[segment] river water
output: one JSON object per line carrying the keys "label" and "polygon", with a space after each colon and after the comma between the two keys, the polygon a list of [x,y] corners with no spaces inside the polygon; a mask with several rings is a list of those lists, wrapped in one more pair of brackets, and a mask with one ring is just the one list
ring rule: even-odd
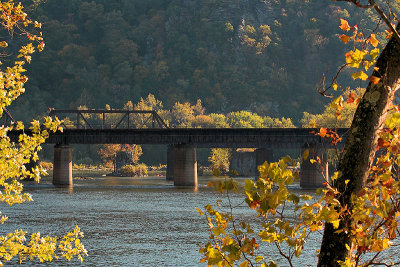
{"label": "river water", "polygon": [[[86,235],[82,241],[89,254],[81,265],[77,259],[69,263],[62,261],[54,262],[59,266],[207,266],[199,262],[202,256],[199,252],[198,244],[205,244],[208,240],[208,227],[204,217],[199,215],[195,208],[202,208],[207,204],[214,204],[218,198],[224,199],[224,196],[206,187],[211,178],[199,177],[199,186],[197,190],[189,188],[177,188],[163,177],[132,178],[110,177],[103,177],[99,176],[89,180],[74,180],[74,188],[56,188],[51,184],[51,178],[44,178],[40,184],[29,183],[25,185],[25,190],[33,195],[34,202],[11,206],[2,206],[1,211],[10,218],[1,228],[1,235],[19,228],[29,232],[38,231],[43,234],[56,235],[72,230],[77,223]],[[307,244],[307,249],[297,262],[305,266],[316,266],[315,251],[318,247],[319,240]],[[243,195],[232,194],[231,198],[235,206],[235,214],[239,217],[243,217],[251,220],[253,213],[243,203]],[[277,252],[262,244],[263,254],[275,259],[279,258]],[[29,266],[39,264],[34,262],[26,262]],[[286,266],[286,262],[278,259],[282,266]],[[320,235],[316,235],[315,239],[319,239]]]}

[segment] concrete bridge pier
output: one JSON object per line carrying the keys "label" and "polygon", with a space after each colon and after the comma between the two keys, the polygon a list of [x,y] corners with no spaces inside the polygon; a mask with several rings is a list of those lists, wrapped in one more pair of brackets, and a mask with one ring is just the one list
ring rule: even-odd
{"label": "concrete bridge pier", "polygon": [[262,165],[266,161],[270,163],[273,162],[273,149],[267,148],[259,148],[255,150],[255,164],[256,162],[255,171],[256,176],[255,178],[257,181],[258,177],[259,179],[260,173],[258,170],[258,166]]}
{"label": "concrete bridge pier", "polygon": [[174,179],[174,171],[173,173],[174,167],[174,146],[172,145],[168,145],[167,150],[167,162],[166,179],[168,181],[173,181]]}
{"label": "concrete bridge pier", "polygon": [[[328,171],[327,150],[321,147],[316,144],[307,144],[302,147],[302,155],[305,150],[309,149],[309,156],[307,160],[305,160],[301,163],[299,176],[301,188],[313,188],[322,187],[325,181],[324,176],[328,178]],[[310,158],[311,159],[317,160],[317,155],[321,160],[321,164],[317,162],[313,163],[310,162]],[[324,166],[322,171],[321,165]]]}
{"label": "concrete bridge pier", "polygon": [[62,144],[57,144],[54,148],[54,152],[53,175],[53,184],[56,185],[69,186],[73,184],[72,173],[72,147],[68,145]]}
{"label": "concrete bridge pier", "polygon": [[173,149],[173,178],[175,186],[190,186],[197,187],[197,166],[196,149],[194,146],[186,145],[176,145]]}

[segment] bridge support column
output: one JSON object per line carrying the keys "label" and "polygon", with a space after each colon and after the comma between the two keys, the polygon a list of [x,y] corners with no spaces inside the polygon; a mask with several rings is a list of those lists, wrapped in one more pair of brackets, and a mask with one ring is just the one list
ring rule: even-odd
{"label": "bridge support column", "polygon": [[173,181],[174,179],[174,146],[172,145],[168,145],[167,150],[167,162],[166,179],[168,181]]}
{"label": "bridge support column", "polygon": [[72,172],[72,149],[70,145],[57,144],[54,148],[54,153],[53,176],[53,185],[73,185]]}
{"label": "bridge support column", "polygon": [[270,163],[273,161],[273,150],[271,149],[264,148],[260,148],[255,150],[255,155],[256,161],[255,159],[256,164],[255,169],[255,175],[256,175],[255,179],[258,179],[260,175],[260,173],[258,170],[258,166],[262,165],[266,161]]}
{"label": "bridge support column", "polygon": [[[309,149],[309,156],[307,160],[305,160],[301,163],[299,176],[301,188],[311,188],[322,187],[325,181],[324,176],[328,178],[328,167],[327,154],[327,150],[317,146],[316,144],[304,145],[302,149],[302,155],[305,150]],[[318,156],[321,160],[321,164],[317,162],[313,163],[310,162],[310,158],[316,160]],[[321,165],[325,169],[321,169]]]}
{"label": "bridge support column", "polygon": [[173,168],[174,186],[190,186],[197,187],[197,169],[196,148],[188,145],[176,145],[173,150],[173,157],[174,159]]}

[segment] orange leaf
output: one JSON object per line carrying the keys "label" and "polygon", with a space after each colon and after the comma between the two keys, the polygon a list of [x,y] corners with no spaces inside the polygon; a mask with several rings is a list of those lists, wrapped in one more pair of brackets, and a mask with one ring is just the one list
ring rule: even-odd
{"label": "orange leaf", "polygon": [[390,39],[392,37],[393,33],[390,29],[389,30],[385,30],[386,34],[385,38],[388,39]]}
{"label": "orange leaf", "polygon": [[348,97],[348,100],[345,102],[349,103],[353,103],[354,102],[355,94],[352,92],[351,92]]}
{"label": "orange leaf", "polygon": [[325,136],[327,132],[327,128],[320,128],[320,133],[318,134],[322,137],[326,137]]}
{"label": "orange leaf", "polygon": [[381,79],[375,76],[370,76],[368,79],[374,84],[378,84],[380,80]]}
{"label": "orange leaf", "polygon": [[391,144],[382,138],[378,138],[378,149],[383,147],[387,147]]}
{"label": "orange leaf", "polygon": [[344,31],[349,31],[351,28],[347,21],[343,19],[340,19],[341,23],[341,25],[339,27]]}
{"label": "orange leaf", "polygon": [[260,206],[260,201],[253,201],[248,204],[251,209],[255,209]]}
{"label": "orange leaf", "polygon": [[350,37],[344,34],[343,33],[340,37],[341,41],[346,44],[349,42],[350,38]]}
{"label": "orange leaf", "polygon": [[377,47],[379,43],[380,42],[376,39],[376,35],[375,34],[371,34],[370,38],[368,40],[371,44],[372,46]]}
{"label": "orange leaf", "polygon": [[392,186],[393,179],[391,178],[387,181],[383,181],[382,184],[384,186],[388,188]]}

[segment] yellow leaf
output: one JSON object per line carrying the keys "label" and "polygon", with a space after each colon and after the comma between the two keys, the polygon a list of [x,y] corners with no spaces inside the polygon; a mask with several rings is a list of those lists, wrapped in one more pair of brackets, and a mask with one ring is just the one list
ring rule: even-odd
{"label": "yellow leaf", "polygon": [[4,41],[1,41],[0,43],[0,47],[4,48],[8,46],[8,43]]}
{"label": "yellow leaf", "polygon": [[348,64],[354,68],[359,68],[360,63],[362,62],[367,52],[363,50],[363,51],[356,49],[357,50],[347,52],[345,55],[347,65]]}
{"label": "yellow leaf", "polygon": [[333,226],[335,230],[336,229],[339,227],[340,220],[336,220],[329,222],[332,223]]}
{"label": "yellow leaf", "polygon": [[203,215],[203,213],[200,209],[196,208],[196,209],[199,214],[199,215]]}
{"label": "yellow leaf", "polygon": [[352,74],[352,78],[355,80],[356,79],[360,79],[364,81],[368,79],[368,75],[362,71],[358,72]]}
{"label": "yellow leaf", "polygon": [[380,49],[378,48],[376,48],[372,50],[369,52],[370,57],[374,60],[380,53]]}

